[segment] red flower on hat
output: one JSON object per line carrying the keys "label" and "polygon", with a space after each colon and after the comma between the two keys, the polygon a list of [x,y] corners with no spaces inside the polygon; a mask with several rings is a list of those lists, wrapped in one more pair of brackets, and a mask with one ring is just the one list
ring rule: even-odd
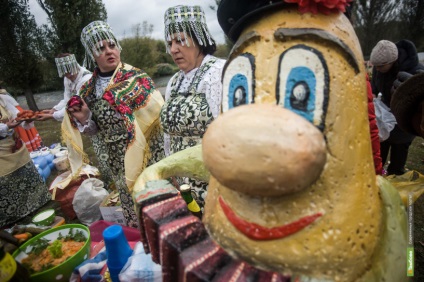
{"label": "red flower on hat", "polygon": [[319,13],[328,14],[332,12],[345,12],[345,8],[349,5],[348,3],[354,0],[283,0],[284,2],[291,3],[297,3],[299,6],[299,11],[302,13],[307,13],[309,12],[315,14]]}

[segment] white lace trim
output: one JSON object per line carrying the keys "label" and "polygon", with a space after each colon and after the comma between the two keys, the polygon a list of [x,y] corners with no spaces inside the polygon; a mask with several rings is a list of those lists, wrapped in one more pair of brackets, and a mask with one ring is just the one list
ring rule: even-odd
{"label": "white lace trim", "polygon": [[106,77],[104,77],[98,76],[96,80],[95,87],[95,92],[96,98],[98,98],[102,97],[103,94],[110,81],[111,77],[112,76]]}

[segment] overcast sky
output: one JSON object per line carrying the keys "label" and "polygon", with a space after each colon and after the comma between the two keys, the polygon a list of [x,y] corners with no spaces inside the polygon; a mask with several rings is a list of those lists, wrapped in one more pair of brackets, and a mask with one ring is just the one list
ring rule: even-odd
{"label": "overcast sky", "polygon": [[[224,35],[218,23],[216,15],[216,11],[210,10],[209,5],[215,5],[215,0],[180,0],[176,1],[168,0],[102,0],[106,8],[108,17],[107,21],[119,39],[126,37],[130,37],[133,35],[132,28],[135,25],[146,21],[150,24],[153,24],[153,30],[152,37],[156,39],[163,39],[164,28],[163,17],[166,10],[171,6],[180,4],[185,5],[200,5],[206,13],[206,17],[209,29],[217,43],[224,43]],[[38,25],[47,23],[47,16],[38,4],[36,0],[29,0],[31,12],[34,16]]]}

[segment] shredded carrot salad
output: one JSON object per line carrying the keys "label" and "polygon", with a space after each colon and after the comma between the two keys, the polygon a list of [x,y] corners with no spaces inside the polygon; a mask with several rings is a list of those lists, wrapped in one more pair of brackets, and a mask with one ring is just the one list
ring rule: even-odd
{"label": "shredded carrot salad", "polygon": [[26,266],[30,271],[32,273],[43,271],[58,265],[74,255],[82,248],[85,242],[76,242],[72,240],[68,241],[60,240],[62,244],[62,254],[59,258],[54,258],[52,254],[48,249],[44,249],[40,254],[30,253],[28,257],[27,257],[22,260],[22,264]]}

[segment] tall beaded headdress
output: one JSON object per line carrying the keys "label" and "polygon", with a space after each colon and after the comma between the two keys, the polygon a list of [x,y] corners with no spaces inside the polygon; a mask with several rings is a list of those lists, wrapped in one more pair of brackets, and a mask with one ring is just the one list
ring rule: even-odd
{"label": "tall beaded headdress", "polygon": [[70,55],[58,58],[55,58],[56,65],[58,70],[59,77],[63,77],[64,74],[69,73],[72,75],[77,74],[79,70],[79,65],[77,62],[74,54],[70,54]]}
{"label": "tall beaded headdress", "polygon": [[[175,38],[175,34],[180,41],[181,39],[181,33],[184,33],[185,41],[181,43],[184,45],[191,46],[188,40],[188,36],[196,38],[199,44],[203,46],[214,45],[214,41],[208,29],[206,22],[205,14],[203,10],[200,6],[189,6],[179,5],[174,7],[168,8],[166,12],[164,17],[165,29],[165,42],[169,41]],[[168,44],[166,45],[168,54],[170,52]]]}
{"label": "tall beaded headdress", "polygon": [[122,49],[111,28],[106,22],[100,21],[94,21],[89,24],[83,28],[81,35],[81,41],[85,49],[84,66],[88,66],[92,63],[96,64],[95,62],[94,55],[99,56],[100,52],[98,49],[97,43],[105,40],[109,41],[113,41],[121,52]]}

